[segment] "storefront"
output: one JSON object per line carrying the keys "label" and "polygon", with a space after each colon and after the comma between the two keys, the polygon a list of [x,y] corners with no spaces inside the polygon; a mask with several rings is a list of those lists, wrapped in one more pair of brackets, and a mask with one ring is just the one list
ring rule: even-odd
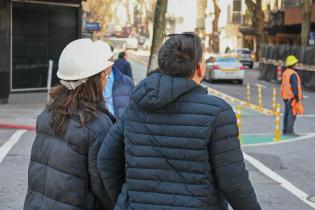
{"label": "storefront", "polygon": [[53,60],[53,73],[52,84],[56,84],[57,80],[56,76],[59,55],[66,44],[80,36],[81,32],[81,0],[1,0],[0,3],[0,101],[5,102],[10,93],[19,92],[42,91],[46,91],[48,66],[49,60]]}

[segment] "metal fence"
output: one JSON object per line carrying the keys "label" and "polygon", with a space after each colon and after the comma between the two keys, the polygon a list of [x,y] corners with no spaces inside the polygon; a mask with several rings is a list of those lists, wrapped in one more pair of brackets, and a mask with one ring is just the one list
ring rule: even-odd
{"label": "metal fence", "polygon": [[259,64],[260,75],[260,79],[268,81],[277,80],[277,68],[284,68],[284,62],[287,56],[292,54],[296,56],[300,60],[296,67],[298,72],[301,77],[303,87],[308,89],[315,90],[315,46],[308,46],[286,45],[271,45],[261,44],[259,54],[259,58],[260,66]]}

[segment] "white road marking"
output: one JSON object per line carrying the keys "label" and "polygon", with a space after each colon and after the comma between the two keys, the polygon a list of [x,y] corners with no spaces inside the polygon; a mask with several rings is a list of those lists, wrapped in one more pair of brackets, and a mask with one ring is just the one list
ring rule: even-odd
{"label": "white road marking", "polygon": [[1,163],[2,162],[4,158],[15,144],[17,143],[22,136],[27,130],[17,130],[10,138],[8,141],[3,144],[0,148],[0,165]]}
{"label": "white road marking", "polygon": [[303,94],[303,99],[308,99],[309,97],[310,96],[304,95]]}
{"label": "white road marking", "polygon": [[271,136],[275,134],[273,133],[243,133],[240,135],[245,136],[251,135],[258,136]]}
{"label": "white road marking", "polygon": [[298,118],[311,118],[315,117],[315,114],[306,114],[302,115],[298,115]]}
{"label": "white road marking", "polygon": [[260,86],[265,89],[266,87],[267,89],[267,87],[261,84],[256,83],[255,86],[258,87]]}
{"label": "white road marking", "polygon": [[275,141],[266,143],[249,144],[243,144],[242,147],[246,147],[263,146],[269,145],[282,144],[289,143],[298,141],[307,139],[315,137],[315,133],[309,133],[309,134],[288,140],[276,142]]}
{"label": "white road marking", "polygon": [[[314,118],[315,116],[315,114],[302,114],[304,115],[298,114],[297,118]],[[283,116],[284,114],[285,113],[281,113],[280,116]]]}
{"label": "white road marking", "polygon": [[307,198],[310,196],[304,192],[300,189],[295,186],[290,182],[276,173],[259,161],[251,156],[245,153],[244,154],[244,158],[252,165],[256,168],[262,173],[271,179],[280,184],[281,188],[282,187],[291,193],[299,199],[310,206],[310,207],[315,208],[315,203],[313,203],[307,200]]}

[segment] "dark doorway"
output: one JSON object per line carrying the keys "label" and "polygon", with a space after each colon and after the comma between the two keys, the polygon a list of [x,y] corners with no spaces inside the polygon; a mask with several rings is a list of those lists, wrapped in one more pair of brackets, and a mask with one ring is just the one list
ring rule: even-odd
{"label": "dark doorway", "polygon": [[60,54],[63,48],[71,41],[79,37],[80,20],[79,15],[79,8],[66,6],[42,4],[38,4],[14,2],[12,4],[12,86],[12,90],[31,89],[45,89],[47,82],[47,75],[49,58],[54,61],[53,78],[53,85],[57,83],[56,73]]}

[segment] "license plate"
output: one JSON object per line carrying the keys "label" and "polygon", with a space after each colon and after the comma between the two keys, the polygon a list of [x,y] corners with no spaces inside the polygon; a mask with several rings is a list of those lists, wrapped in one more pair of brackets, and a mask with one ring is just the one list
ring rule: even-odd
{"label": "license plate", "polygon": [[222,72],[229,73],[235,73],[239,71],[238,69],[221,69]]}

